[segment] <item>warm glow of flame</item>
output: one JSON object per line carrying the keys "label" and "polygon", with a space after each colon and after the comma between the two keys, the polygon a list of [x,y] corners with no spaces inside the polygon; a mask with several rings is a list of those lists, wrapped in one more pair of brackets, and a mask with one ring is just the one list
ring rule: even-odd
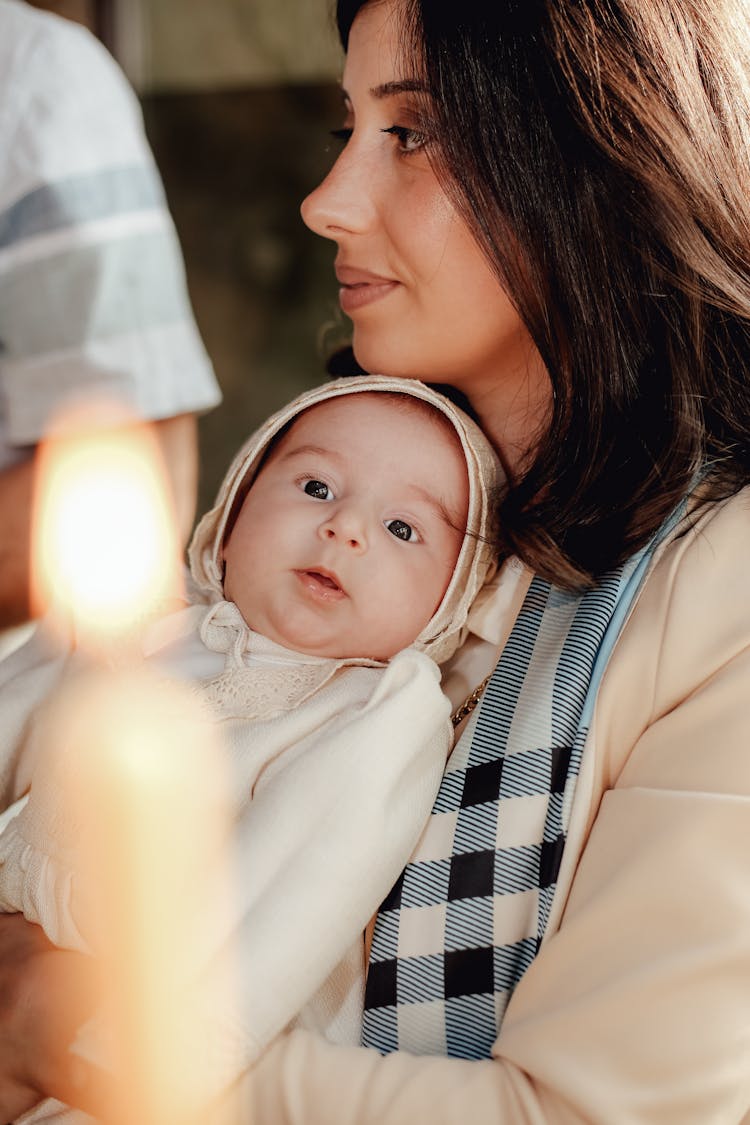
{"label": "warm glow of flame", "polygon": [[32,592],[36,614],[46,614],[68,633],[71,625],[81,654],[48,708],[42,710],[38,739],[50,756],[40,770],[59,808],[69,810],[76,825],[77,872],[70,895],[81,895],[79,928],[103,969],[103,1007],[111,1034],[104,1036],[104,1065],[114,1076],[117,1093],[103,1120],[106,1125],[198,1125],[225,1120],[205,1108],[218,1090],[219,1077],[212,1062],[213,1033],[220,1035],[230,1010],[230,967],[223,964],[204,984],[201,974],[216,951],[205,918],[224,918],[227,816],[219,738],[185,685],[167,682],[140,660],[131,638],[150,616],[181,593],[181,555],[167,477],[153,430],[114,405],[98,403],[60,418],[38,453],[32,548]]}
{"label": "warm glow of flame", "polygon": [[[103,1010],[108,1014],[110,1057],[100,1061],[115,1075],[116,1094],[104,1125],[206,1125],[229,1125],[222,1114],[206,1108],[222,1086],[213,1065],[216,1043],[233,1019],[230,983],[234,966],[227,963],[202,988],[201,977],[213,953],[214,919],[223,912],[225,885],[226,798],[222,751],[214,723],[207,720],[184,685],[161,681],[144,666],[111,672],[91,669],[69,684],[48,718],[57,761],[54,777],[59,798],[80,826],[77,843],[81,856],[80,926],[103,966]],[[73,884],[72,908],[79,909]]]}
{"label": "warm glow of flame", "polygon": [[146,425],[126,415],[121,409],[100,404],[61,417],[40,449],[34,522],[32,587],[36,613],[42,613],[54,606],[73,616],[78,633],[85,638],[109,638],[124,632],[158,600],[174,596],[179,588],[179,553],[174,512],[156,439]]}

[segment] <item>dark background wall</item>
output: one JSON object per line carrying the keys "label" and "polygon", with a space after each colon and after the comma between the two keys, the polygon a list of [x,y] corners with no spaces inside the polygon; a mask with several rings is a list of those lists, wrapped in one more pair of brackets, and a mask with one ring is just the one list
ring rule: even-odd
{"label": "dark background wall", "polygon": [[240,90],[147,95],[143,100],[147,129],[162,175],[185,255],[190,290],[196,317],[224,393],[224,404],[201,420],[202,475],[200,507],[210,502],[234,450],[267,415],[302,390],[324,380],[324,356],[347,334],[338,306],[332,267],[335,248],[308,232],[299,216],[299,202],[324,174],[331,161],[326,132],[337,120],[340,98],[331,85],[282,86]]}

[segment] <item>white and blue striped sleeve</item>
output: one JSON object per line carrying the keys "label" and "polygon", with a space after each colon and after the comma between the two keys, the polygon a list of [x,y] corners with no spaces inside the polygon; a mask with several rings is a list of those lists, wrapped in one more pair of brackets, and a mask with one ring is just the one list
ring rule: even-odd
{"label": "white and blue striped sleeve", "polygon": [[4,168],[0,178],[0,445],[23,447],[38,442],[55,411],[71,397],[90,391],[115,393],[145,417],[156,419],[211,408],[221,396],[190,308],[181,253],[158,173],[144,133],[138,100],[106,50],[84,28],[37,12],[32,25],[15,10],[23,6],[3,2],[0,8],[4,34],[0,38],[0,89],[5,84],[0,112],[0,151]]}

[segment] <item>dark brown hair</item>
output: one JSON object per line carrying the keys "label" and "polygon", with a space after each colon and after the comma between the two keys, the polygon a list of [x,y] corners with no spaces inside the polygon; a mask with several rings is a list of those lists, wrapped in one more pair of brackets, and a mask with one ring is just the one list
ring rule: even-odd
{"label": "dark brown hair", "polygon": [[[617,565],[646,543],[701,472],[709,499],[732,495],[750,479],[750,19],[741,0],[437,0],[401,0],[410,67],[421,73],[431,94],[424,107],[436,169],[531,333],[550,376],[554,396],[549,424],[531,463],[510,484],[498,511],[504,547],[559,584],[575,587]],[[344,47],[355,15],[368,0],[338,0],[337,18]]]}

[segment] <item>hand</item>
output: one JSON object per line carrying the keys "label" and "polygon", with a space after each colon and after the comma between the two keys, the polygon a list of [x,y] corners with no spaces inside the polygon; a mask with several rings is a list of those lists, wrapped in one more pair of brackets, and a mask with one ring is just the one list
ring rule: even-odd
{"label": "hand", "polygon": [[28,922],[20,915],[0,915],[0,1122],[11,1121],[47,1096],[54,1096],[92,1112],[102,1103],[96,1095],[97,1078],[92,1069],[67,1051],[78,1029],[93,1013],[96,1002],[96,975],[93,962],[83,955],[58,950],[48,941],[40,927]]}

